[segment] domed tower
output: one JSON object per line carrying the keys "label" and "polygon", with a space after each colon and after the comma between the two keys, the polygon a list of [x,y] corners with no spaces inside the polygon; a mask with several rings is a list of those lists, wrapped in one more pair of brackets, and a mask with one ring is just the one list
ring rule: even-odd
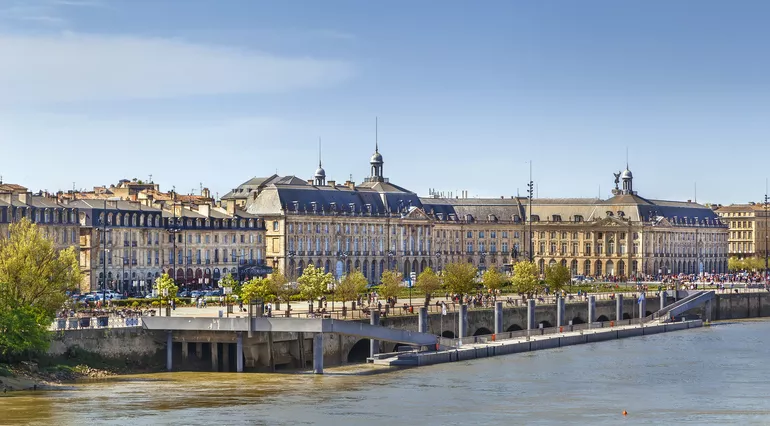
{"label": "domed tower", "polygon": [[628,167],[628,163],[626,169],[626,170],[622,172],[621,176],[622,184],[622,190],[624,194],[634,194],[633,189],[632,180],[633,182],[633,177],[632,173]]}
{"label": "domed tower", "polygon": [[372,156],[370,160],[371,170],[371,175],[369,180],[375,182],[384,182],[383,171],[383,164],[384,164],[382,155],[378,152],[378,137],[377,135],[378,131],[377,126],[378,128],[377,119],[376,122],[376,129],[375,148],[375,152]]}
{"label": "domed tower", "polygon": [[315,180],[315,186],[321,186],[325,185],[326,179],[326,175],[325,171],[322,166],[321,155],[321,141],[319,137],[319,164],[314,176]]}

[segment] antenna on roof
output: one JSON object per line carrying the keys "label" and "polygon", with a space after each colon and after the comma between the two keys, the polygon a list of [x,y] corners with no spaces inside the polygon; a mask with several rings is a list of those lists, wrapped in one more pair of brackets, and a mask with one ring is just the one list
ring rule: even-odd
{"label": "antenna on roof", "polygon": [[628,147],[626,147],[626,170],[629,170],[628,152]]}
{"label": "antenna on roof", "polygon": [[378,117],[375,117],[375,146],[375,151],[377,154],[378,150]]}
{"label": "antenna on roof", "polygon": [[697,203],[697,182],[695,182],[694,185],[694,202]]}
{"label": "antenna on roof", "polygon": [[319,161],[319,168],[323,167],[322,166],[322,154],[321,156],[322,151],[321,138],[319,135],[319,155],[318,153]]}
{"label": "antenna on roof", "polygon": [[150,174],[149,175],[149,183],[153,183],[152,176],[154,175]]}

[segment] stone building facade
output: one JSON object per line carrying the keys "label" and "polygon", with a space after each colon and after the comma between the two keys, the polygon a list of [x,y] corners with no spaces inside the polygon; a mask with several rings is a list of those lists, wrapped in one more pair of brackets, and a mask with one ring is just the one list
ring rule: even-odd
{"label": "stone building facade", "polygon": [[737,204],[726,206],[718,206],[715,210],[721,219],[729,227],[729,255],[741,259],[756,257],[764,258],[768,252],[769,241],[768,226],[769,212],[762,203],[750,203],[748,204]]}

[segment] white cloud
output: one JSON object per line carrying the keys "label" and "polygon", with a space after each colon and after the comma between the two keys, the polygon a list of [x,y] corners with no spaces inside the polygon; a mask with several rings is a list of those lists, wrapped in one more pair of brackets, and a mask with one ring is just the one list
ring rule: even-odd
{"label": "white cloud", "polygon": [[39,103],[154,98],[174,98],[199,95],[242,94],[277,92],[325,86],[338,83],[353,75],[353,65],[343,61],[318,59],[306,57],[286,57],[244,49],[215,45],[197,44],[179,40],[128,36],[120,37],[74,34],[64,34],[53,36],[34,36],[0,35],[0,56],[11,60],[6,60],[0,70],[0,102],[8,104],[23,102]]}

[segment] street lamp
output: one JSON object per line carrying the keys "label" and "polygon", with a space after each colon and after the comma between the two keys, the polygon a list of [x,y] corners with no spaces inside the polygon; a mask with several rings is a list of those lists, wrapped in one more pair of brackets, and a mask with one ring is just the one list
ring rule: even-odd
{"label": "street lamp", "polygon": [[529,181],[528,186],[528,202],[529,212],[528,216],[529,224],[529,261],[533,263],[533,254],[534,248],[533,244],[532,223],[532,206],[533,200],[534,184],[532,178],[532,162],[530,159],[529,164]]}
{"label": "street lamp", "polygon": [[768,280],[768,201],[767,184],[766,180],[766,193],[764,199],[764,204],[765,226],[764,232],[765,234],[765,285],[767,288]]}

